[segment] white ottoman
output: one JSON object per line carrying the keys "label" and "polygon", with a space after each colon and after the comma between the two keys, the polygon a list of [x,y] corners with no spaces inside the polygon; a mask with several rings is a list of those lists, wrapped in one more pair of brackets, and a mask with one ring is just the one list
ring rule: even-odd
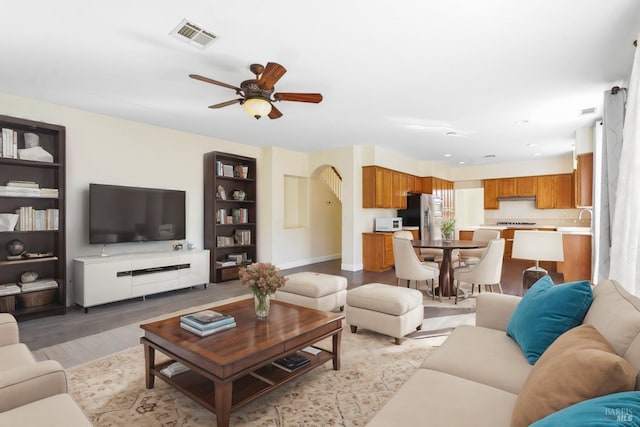
{"label": "white ottoman", "polygon": [[281,301],[325,311],[332,311],[338,309],[343,310],[346,301],[347,291],[347,279],[344,277],[320,273],[308,272],[301,272],[287,276],[288,279],[282,287],[275,292],[275,299]]}
{"label": "white ottoman", "polygon": [[350,325],[352,333],[356,333],[359,326],[377,332],[394,337],[396,344],[400,344],[402,337],[415,330],[420,330],[424,319],[423,294],[418,290],[377,283],[371,283],[352,289],[348,292],[345,311],[346,323]]}

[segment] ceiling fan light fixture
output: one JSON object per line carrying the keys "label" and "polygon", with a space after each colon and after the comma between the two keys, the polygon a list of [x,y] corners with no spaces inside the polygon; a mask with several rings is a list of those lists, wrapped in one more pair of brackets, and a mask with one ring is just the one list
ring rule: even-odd
{"label": "ceiling fan light fixture", "polygon": [[242,105],[245,111],[250,115],[258,119],[270,113],[272,109],[272,105],[269,101],[262,98],[250,98],[245,100]]}

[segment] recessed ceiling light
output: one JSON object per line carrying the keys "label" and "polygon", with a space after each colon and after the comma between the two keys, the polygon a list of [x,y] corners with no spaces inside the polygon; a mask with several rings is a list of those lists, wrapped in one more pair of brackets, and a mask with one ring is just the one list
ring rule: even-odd
{"label": "recessed ceiling light", "polygon": [[445,159],[446,158],[448,158],[452,157],[452,154],[446,153],[448,154],[444,154]]}
{"label": "recessed ceiling light", "polygon": [[450,131],[446,133],[446,136],[458,136],[458,133],[454,131]]}
{"label": "recessed ceiling light", "polygon": [[529,123],[529,121],[525,119],[519,119],[521,120],[517,120],[516,119],[515,124],[520,125],[524,125]]}
{"label": "recessed ceiling light", "polygon": [[533,154],[535,155],[533,156],[540,156],[543,154],[539,152],[537,152]]}
{"label": "recessed ceiling light", "polygon": [[535,147],[538,145],[535,143],[531,143],[527,144],[527,147]]}
{"label": "recessed ceiling light", "polygon": [[462,165],[466,163],[463,161],[458,161],[457,164]]}
{"label": "recessed ceiling light", "polygon": [[589,115],[595,113],[596,108],[594,107],[591,107],[583,109],[580,111],[580,115]]}
{"label": "recessed ceiling light", "polygon": [[484,155],[483,158],[494,158],[497,156],[494,154],[487,154],[489,155]]}

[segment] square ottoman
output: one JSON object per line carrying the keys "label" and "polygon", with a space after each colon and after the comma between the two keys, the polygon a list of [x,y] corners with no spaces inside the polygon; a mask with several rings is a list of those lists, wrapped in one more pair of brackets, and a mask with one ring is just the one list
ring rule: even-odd
{"label": "square ottoman", "polygon": [[347,280],[345,277],[320,273],[310,272],[300,272],[288,276],[284,286],[280,288],[276,291],[274,296],[276,300],[325,311],[332,311],[338,309],[343,310],[346,301],[347,291]]}
{"label": "square ottoman", "polygon": [[364,328],[394,337],[396,344],[400,344],[402,337],[415,330],[421,330],[424,317],[423,294],[418,290],[377,283],[371,283],[350,290],[347,295],[345,314],[346,323],[350,325],[352,333],[356,333],[358,327]]}

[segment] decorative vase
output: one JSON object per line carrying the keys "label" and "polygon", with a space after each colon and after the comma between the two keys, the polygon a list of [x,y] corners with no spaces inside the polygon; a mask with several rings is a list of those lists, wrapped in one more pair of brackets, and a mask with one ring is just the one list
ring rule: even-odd
{"label": "decorative vase", "polygon": [[260,293],[258,292],[254,294],[255,311],[258,319],[266,319],[268,316],[270,308],[270,294],[266,293]]}
{"label": "decorative vase", "polygon": [[447,232],[443,231],[442,233],[443,241],[447,241],[449,242],[453,240],[453,231],[449,231]]}

